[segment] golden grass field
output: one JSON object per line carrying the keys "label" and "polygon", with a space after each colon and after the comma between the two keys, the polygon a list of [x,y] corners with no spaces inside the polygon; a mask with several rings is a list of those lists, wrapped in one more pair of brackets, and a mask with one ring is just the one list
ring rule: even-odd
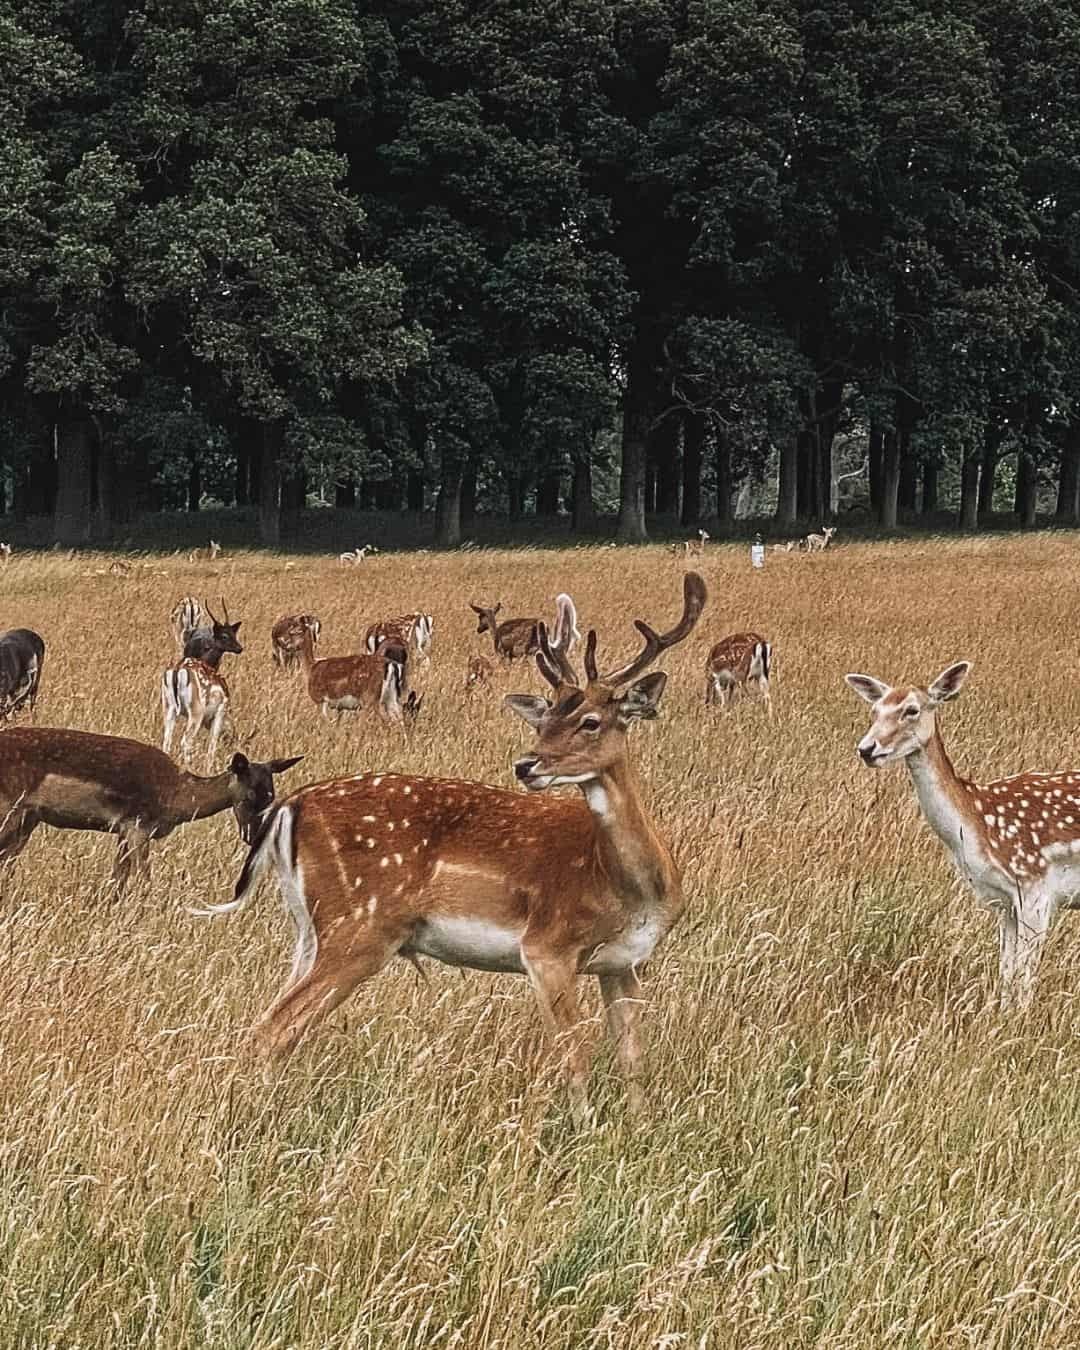
{"label": "golden grass field", "polygon": [[[428,966],[429,987],[399,961],[321,1026],[273,1080],[244,1057],[244,1033],[288,971],[293,934],[271,883],[242,914],[207,922],[184,907],[228,899],[244,853],[229,814],[187,827],[153,849],[153,882],[110,901],[111,838],[42,829],[0,884],[2,1347],[420,1348],[933,1347],[1076,1347],[1080,1339],[1080,928],[1066,915],[1050,942],[1033,1013],[1005,1020],[995,1009],[996,924],[977,909],[917,811],[905,770],[866,771],[853,752],[869,712],[841,683],[846,670],[925,683],[954,658],[976,662],[964,696],[943,715],[944,737],[960,771],[978,777],[1080,766],[1080,558],[1072,535],[848,545],[818,557],[771,555],[764,573],[751,572],[745,547],[710,550],[701,565],[711,596],[697,633],[665,661],[671,677],[659,720],[630,734],[645,794],[684,867],[688,912],[647,974],[648,1113],[631,1118],[590,991],[598,1052],[592,1087],[599,1125],[576,1134],[524,980]],[[239,746],[254,757],[306,753],[282,788],[371,767],[474,777],[505,785],[530,733],[491,696],[465,698],[466,656],[488,650],[466,602],[503,600],[503,614],[551,613],[556,592],[569,589],[609,658],[634,647],[633,616],[667,627],[680,613],[682,565],[661,549],[382,554],[351,571],[325,560],[233,553],[210,566],[167,556],[117,578],[99,557],[17,556],[0,576],[0,627],[32,625],[49,644],[36,721],[159,740],[158,673],[172,652],[167,613],[183,593],[226,598],[247,650],[227,660]],[[269,626],[281,612],[312,609],[323,619],[322,655],[354,649],[369,620],[419,606],[437,616],[423,715],[410,738],[367,719],[327,723],[269,660]],[[776,644],[775,722],[750,700],[705,714],[702,666],[711,641],[750,625]],[[542,688],[534,668],[496,673],[497,693]]]}

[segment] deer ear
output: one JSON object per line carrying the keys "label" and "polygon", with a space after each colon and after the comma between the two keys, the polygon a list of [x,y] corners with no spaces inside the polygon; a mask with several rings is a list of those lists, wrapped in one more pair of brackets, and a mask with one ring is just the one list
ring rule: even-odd
{"label": "deer ear", "polygon": [[273,760],[267,763],[266,767],[271,774],[279,774],[286,771],[302,760],[305,756],[301,755],[293,757]]}
{"label": "deer ear", "polygon": [[866,674],[845,674],[846,682],[858,696],[871,705],[875,704],[888,692],[889,686]]}
{"label": "deer ear", "polygon": [[515,713],[528,723],[532,728],[538,728],[550,707],[546,699],[532,695],[521,694],[505,696],[503,702],[504,707]]}
{"label": "deer ear", "polygon": [[231,759],[229,766],[231,772],[239,777],[243,778],[247,775],[250,768],[250,763],[247,757],[241,752],[235,752]]}
{"label": "deer ear", "polygon": [[471,602],[469,602],[469,607],[478,615],[482,615],[482,610],[477,606]]}
{"label": "deer ear", "polygon": [[932,702],[938,704],[951,700],[959,694],[971,669],[971,661],[961,661],[950,666],[939,675],[930,686],[928,691]]}
{"label": "deer ear", "polygon": [[654,719],[658,714],[658,705],[667,682],[667,675],[663,672],[652,672],[632,684],[618,702],[618,713],[621,720],[625,722]]}

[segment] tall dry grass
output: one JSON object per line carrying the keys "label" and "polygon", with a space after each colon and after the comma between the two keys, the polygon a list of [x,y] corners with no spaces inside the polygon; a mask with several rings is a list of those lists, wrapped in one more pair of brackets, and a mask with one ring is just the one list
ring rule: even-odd
{"label": "tall dry grass", "polygon": [[[996,941],[918,815],[904,771],[869,774],[853,754],[867,712],[840,682],[845,670],[926,681],[957,657],[974,658],[974,675],[944,730],[959,768],[977,775],[1080,764],[1079,561],[1071,537],[846,547],[819,557],[773,557],[755,574],[742,550],[710,550],[703,563],[711,600],[695,637],[667,659],[672,676],[659,721],[632,733],[647,797],[685,866],[689,912],[648,974],[649,1113],[631,1119],[596,1014],[598,1128],[575,1135],[524,981],[429,966],[429,987],[398,962],[327,1022],[272,1082],[241,1058],[243,1033],[284,977],[293,939],[272,889],[231,920],[196,921],[183,905],[227,898],[243,854],[227,817],[188,827],[154,849],[154,881],[118,905],[106,893],[112,840],[42,829],[0,886],[0,1211],[2,1263],[0,1345],[17,1347],[605,1347],[1068,1347],[1080,1339],[1080,1017],[1073,1002],[1080,932],[1065,919],[1050,945],[1033,1013],[1005,1020],[992,1007]],[[465,602],[503,600],[505,613],[550,613],[555,592],[568,588],[609,654],[629,648],[636,614],[662,625],[679,612],[681,566],[660,549],[582,551],[378,556],[359,569],[252,554],[191,566],[173,557],[115,578],[88,559],[16,558],[0,578],[0,626],[33,625],[49,643],[38,722],[158,739],[157,673],[170,654],[167,612],[183,592],[226,597],[247,649],[229,668],[240,746],[259,756],[307,753],[290,784],[375,766],[504,782],[529,733],[490,698],[465,699],[465,657],[484,646]],[[437,615],[435,651],[421,723],[410,740],[371,722],[326,723],[269,661],[269,625],[288,609],[317,611],[327,653],[354,648],[368,620],[418,604]],[[704,712],[702,663],[711,640],[750,625],[775,641],[777,720],[746,701],[727,714]],[[537,676],[519,666],[497,689],[536,688]]]}

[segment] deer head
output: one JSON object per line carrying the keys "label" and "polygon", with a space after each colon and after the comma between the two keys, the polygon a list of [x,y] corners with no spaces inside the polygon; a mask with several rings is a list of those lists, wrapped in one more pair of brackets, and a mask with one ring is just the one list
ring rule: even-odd
{"label": "deer head", "polygon": [[501,601],[492,607],[479,606],[470,602],[470,607],[479,617],[477,633],[482,634],[488,631],[494,632],[497,626],[496,617],[498,612],[501,608]]}
{"label": "deer head", "polygon": [[514,763],[516,777],[528,788],[535,791],[563,784],[585,784],[599,777],[624,757],[626,731],[634,721],[655,719],[667,679],[663,672],[644,673],[663,651],[685,639],[698,621],[706,600],[705,584],[699,575],[689,571],[684,578],[684,611],[680,620],[670,631],[659,635],[641,619],[634,624],[645,641],[642,651],[629,662],[600,675],[596,662],[597,635],[594,629],[588,632],[584,662],[586,682],[583,688],[567,654],[568,634],[565,613],[560,615],[560,626],[552,642],[543,623],[539,628],[538,668],[555,691],[553,700],[527,695],[510,695],[504,701],[506,706],[523,718],[538,734],[533,752]]}
{"label": "deer head", "polygon": [[856,694],[872,706],[874,715],[871,728],[858,744],[857,750],[864,763],[875,768],[900,760],[925,748],[935,735],[937,709],[960,693],[971,667],[971,662],[964,661],[948,666],[928,688],[909,686],[892,687],[866,674],[849,674],[844,677]]}
{"label": "deer head", "polygon": [[253,841],[260,819],[275,799],[274,775],[284,772],[299,762],[304,756],[273,760],[265,763],[251,761],[239,751],[233,755],[228,767],[231,775],[230,790],[233,801],[233,811],[243,842],[249,844]]}
{"label": "deer head", "polygon": [[230,623],[224,597],[221,601],[224,616],[223,620],[218,620],[213,614],[207,601],[205,608],[212,625],[212,636],[215,643],[219,645],[224,652],[239,654],[243,653],[243,647],[238,641],[236,635],[242,621]]}

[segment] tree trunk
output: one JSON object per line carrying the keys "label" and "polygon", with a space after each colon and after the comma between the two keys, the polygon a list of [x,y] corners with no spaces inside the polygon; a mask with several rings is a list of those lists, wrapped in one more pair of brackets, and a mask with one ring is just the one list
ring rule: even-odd
{"label": "tree trunk", "polygon": [[202,492],[200,463],[197,457],[192,457],[189,462],[187,486],[187,512],[196,514],[200,509]]}
{"label": "tree trunk", "polygon": [[97,460],[97,483],[96,506],[94,516],[94,534],[101,542],[112,539],[116,514],[118,474],[117,469],[115,443],[111,431],[107,428],[100,434],[99,449]]}
{"label": "tree trunk", "polygon": [[1035,525],[1037,502],[1037,472],[1034,460],[1030,453],[1026,451],[1018,452],[1014,505],[1015,512],[1023,528],[1030,528]]}
{"label": "tree trunk", "polygon": [[508,479],[508,498],[509,518],[511,522],[518,522],[523,518],[525,507],[526,483],[524,476],[520,474],[511,474]]}
{"label": "tree trunk", "polygon": [[1077,525],[1080,521],[1080,428],[1070,425],[1062,449],[1055,517],[1056,522],[1063,525]]}
{"label": "tree trunk", "polygon": [[898,511],[908,516],[914,515],[917,509],[919,464],[911,449],[910,436],[904,428],[898,432],[900,447],[900,475],[898,489]]}
{"label": "tree trunk", "polygon": [[237,439],[235,450],[236,455],[234,481],[234,491],[235,503],[237,507],[244,507],[250,505],[249,486],[249,465],[250,451],[242,434]]}
{"label": "tree trunk", "polygon": [[808,427],[802,426],[797,434],[797,518],[813,517],[813,486],[816,470],[813,436]]}
{"label": "tree trunk", "polygon": [[731,468],[730,442],[725,429],[721,426],[714,430],[714,457],[716,480],[717,507],[716,512],[720,533],[730,533],[734,519],[732,496],[733,492]]}
{"label": "tree trunk", "polygon": [[413,469],[408,471],[407,482],[407,509],[412,512],[422,513],[424,509],[424,480],[420,471]]}
{"label": "tree trunk", "polygon": [[459,466],[452,464],[444,464],[441,472],[440,485],[435,511],[435,543],[437,547],[456,548],[461,544],[461,512],[462,472]]}
{"label": "tree trunk", "polygon": [[463,527],[470,527],[474,524],[476,515],[477,485],[477,472],[475,466],[471,461],[463,471],[460,498],[460,520]]}
{"label": "tree trunk", "polygon": [[982,462],[979,483],[978,509],[980,516],[987,516],[993,513],[1000,437],[992,423],[988,422],[985,427],[982,451]]}
{"label": "tree trunk", "polygon": [[538,484],[536,500],[536,515],[544,517],[551,517],[558,514],[560,495],[560,476],[558,472],[548,472],[541,477]]}
{"label": "tree trunk", "polygon": [[595,522],[595,511],[592,494],[592,481],[591,460],[587,448],[574,462],[574,473],[572,487],[572,528],[575,533],[586,532],[592,528]]}
{"label": "tree trunk", "polygon": [[921,510],[924,517],[932,516],[938,509],[939,467],[936,459],[930,458],[925,461],[923,467],[922,498]]}
{"label": "tree trunk", "polygon": [[294,543],[302,537],[302,514],[306,504],[308,481],[306,469],[302,464],[283,465],[280,470],[280,539],[287,543]]}
{"label": "tree trunk", "polygon": [[695,411],[687,411],[684,418],[682,469],[682,495],[681,524],[685,526],[697,526],[701,517],[701,480],[703,449],[705,437],[705,420],[703,415]]}
{"label": "tree trunk", "polygon": [[651,442],[655,468],[655,509],[658,515],[675,517],[679,512],[679,494],[681,470],[680,443],[681,421],[675,413],[670,413],[654,429]]}
{"label": "tree trunk", "polygon": [[27,466],[19,466],[13,473],[13,510],[16,523],[25,523],[29,513],[29,474]]}
{"label": "tree trunk", "polygon": [[355,508],[356,502],[356,488],[355,481],[351,476],[343,480],[335,481],[335,507],[345,509]]}
{"label": "tree trunk", "polygon": [[981,484],[980,483],[980,464],[981,454],[977,449],[966,453],[962,463],[960,508],[958,524],[962,530],[975,531],[978,527],[978,514]]}
{"label": "tree trunk", "polygon": [[833,454],[836,433],[839,423],[844,387],[841,381],[824,381],[821,386],[816,401],[818,420],[818,492],[821,508],[821,517],[823,521],[831,519],[835,510],[835,500]]}
{"label": "tree trunk", "polygon": [[655,374],[651,357],[651,345],[640,331],[631,351],[627,372],[627,387],[623,402],[620,493],[617,539],[623,543],[644,543],[648,541],[645,517],[645,499],[648,433],[655,392]]}
{"label": "tree trunk", "polygon": [[900,438],[895,429],[884,433],[882,460],[882,490],[878,521],[883,528],[890,529],[896,528],[898,521],[898,503],[901,469]]}
{"label": "tree trunk", "polygon": [[[280,483],[280,454],[283,437],[283,429],[279,422],[261,423],[261,445],[257,463],[258,483],[258,517],[260,542],[268,548],[279,548],[281,541],[281,509],[279,497]],[[255,456],[251,456],[252,464],[255,467]]]}
{"label": "tree trunk", "polygon": [[792,434],[784,437],[779,444],[779,464],[777,505],[775,515],[776,523],[787,526],[794,526],[797,521],[798,447],[798,437]]}
{"label": "tree trunk", "polygon": [[91,536],[91,475],[93,426],[89,420],[76,418],[60,423],[57,428],[57,485],[54,515],[54,539],[56,543],[71,547],[85,544]]}
{"label": "tree trunk", "polygon": [[883,469],[883,448],[884,434],[879,424],[871,422],[869,431],[868,460],[869,489],[871,508],[875,515],[880,518],[882,495]]}

